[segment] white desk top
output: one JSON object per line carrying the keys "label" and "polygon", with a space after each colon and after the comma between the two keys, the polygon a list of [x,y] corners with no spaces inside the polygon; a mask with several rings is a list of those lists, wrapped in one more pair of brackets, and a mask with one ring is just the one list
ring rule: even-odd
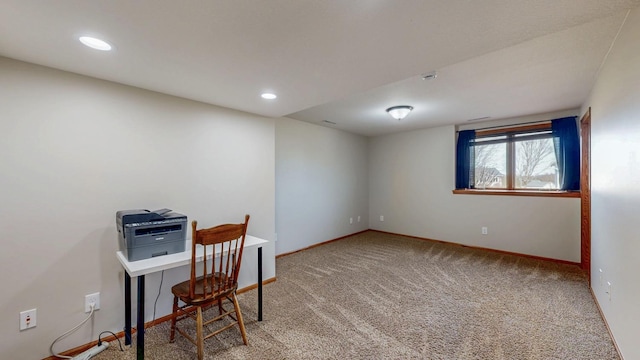
{"label": "white desk top", "polygon": [[[191,258],[191,239],[188,239],[185,246],[186,251],[178,253],[171,254],[130,262],[126,258],[122,250],[116,253],[118,259],[124,268],[131,277],[140,276],[168,269],[190,264]],[[244,247],[261,246],[269,241],[249,235],[246,235]],[[204,251],[203,246],[197,246],[196,251],[196,259],[198,262],[203,261]],[[210,259],[212,255],[212,251],[207,251],[207,258]]]}

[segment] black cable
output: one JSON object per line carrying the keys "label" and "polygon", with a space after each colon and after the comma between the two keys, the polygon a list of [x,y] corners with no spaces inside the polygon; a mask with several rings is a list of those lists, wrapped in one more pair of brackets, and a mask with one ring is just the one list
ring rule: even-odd
{"label": "black cable", "polygon": [[120,351],[124,351],[124,349],[120,340],[116,335],[116,334],[110,331],[104,331],[100,333],[98,337],[98,345],[99,347],[102,343],[101,337],[104,333],[108,333],[112,334],[117,341],[118,341],[120,349]]}
{"label": "black cable", "polygon": [[160,296],[161,292],[162,284],[163,284],[164,270],[162,270],[161,275],[161,279],[159,287],[158,294],[155,300],[154,305],[153,317],[152,321],[155,321],[156,312],[156,308],[157,302]]}

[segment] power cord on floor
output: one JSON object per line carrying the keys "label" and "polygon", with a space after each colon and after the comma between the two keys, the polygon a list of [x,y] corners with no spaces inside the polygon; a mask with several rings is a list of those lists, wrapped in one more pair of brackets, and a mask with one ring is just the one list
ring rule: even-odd
{"label": "power cord on floor", "polygon": [[[66,359],[74,359],[70,356],[61,355],[54,352],[53,348],[56,343],[69,335],[74,332],[78,329],[90,319],[91,319],[94,313],[95,304],[90,304],[90,312],[87,318],[82,321],[82,322],[53,341],[49,349],[51,354],[55,357]],[[161,279],[157,296],[154,303],[153,319],[155,322],[156,310],[157,302],[160,296],[164,277],[164,269],[161,274]],[[119,338],[111,331],[104,331],[99,334],[98,339],[98,346],[102,345],[101,335],[105,333],[111,333],[118,342],[121,351],[125,351],[124,350]]]}
{"label": "power cord on floor", "polygon": [[116,334],[110,331],[104,331],[100,333],[98,337],[98,346],[101,346],[102,344],[101,336],[105,333],[109,333],[113,335],[113,337],[117,340],[119,345],[120,351],[124,351],[124,349],[120,340],[121,339],[117,337]]}
{"label": "power cord on floor", "polygon": [[56,343],[62,339],[66,337],[77,330],[78,329],[89,320],[92,318],[94,311],[95,304],[91,304],[90,307],[90,313],[86,319],[85,319],[79,324],[70,330],[66,332],[56,339],[54,340],[49,349],[51,354],[55,357],[67,359],[72,359],[72,357],[70,356],[61,355],[54,352],[53,348]]}
{"label": "power cord on floor", "polygon": [[69,335],[74,332],[78,329],[90,319],[91,319],[94,313],[95,309],[95,304],[90,304],[90,313],[87,318],[82,321],[82,322],[53,341],[50,347],[50,352],[54,357],[66,359],[88,359],[96,355],[96,353],[101,351],[108,347],[108,341],[102,348],[103,342],[101,336],[106,333],[112,334],[119,344],[120,351],[125,351],[120,340],[116,335],[116,334],[110,331],[104,331],[99,334],[97,347],[102,349],[95,350],[95,348],[88,350],[82,354],[76,357],[67,356],[58,354],[54,352],[53,348],[56,343]]}

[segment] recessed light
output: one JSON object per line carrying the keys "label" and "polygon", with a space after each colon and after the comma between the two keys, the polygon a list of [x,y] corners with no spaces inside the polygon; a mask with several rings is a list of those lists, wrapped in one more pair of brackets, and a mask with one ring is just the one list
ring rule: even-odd
{"label": "recessed light", "polygon": [[95,38],[86,36],[81,36],[80,38],[79,36],[79,41],[83,43],[85,45],[94,49],[104,51],[108,51],[112,49],[112,46],[108,43],[100,39]]}
{"label": "recessed light", "polygon": [[277,95],[276,95],[272,93],[264,93],[260,95],[262,96],[261,97],[265,99],[272,100],[277,98]]}

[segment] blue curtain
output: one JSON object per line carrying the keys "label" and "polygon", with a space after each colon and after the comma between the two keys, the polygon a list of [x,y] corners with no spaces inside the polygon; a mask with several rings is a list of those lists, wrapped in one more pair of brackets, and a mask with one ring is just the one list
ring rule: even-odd
{"label": "blue curtain", "polygon": [[560,189],[565,190],[580,190],[580,149],[579,136],[576,121],[576,117],[567,117],[558,119],[552,120],[552,131],[554,138],[554,145],[560,179]]}
{"label": "blue curtain", "polygon": [[472,188],[473,174],[472,176],[473,169],[472,164],[474,163],[473,158],[473,141],[475,138],[475,130],[466,130],[458,132],[458,137],[456,149],[456,189],[463,189]]}

